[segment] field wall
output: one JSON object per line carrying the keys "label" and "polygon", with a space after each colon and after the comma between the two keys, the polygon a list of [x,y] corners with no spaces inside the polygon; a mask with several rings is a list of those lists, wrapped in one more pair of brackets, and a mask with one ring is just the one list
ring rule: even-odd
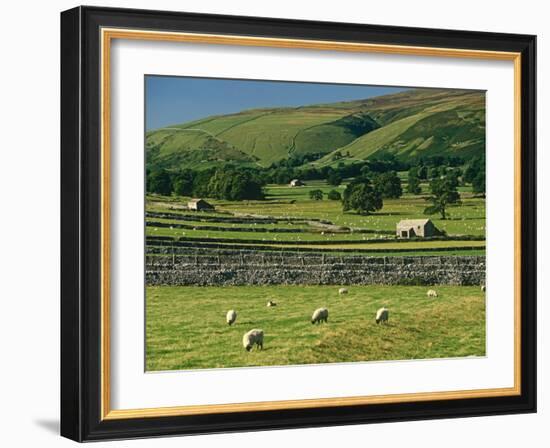
{"label": "field wall", "polygon": [[188,253],[158,254],[147,254],[146,259],[146,285],[187,285],[210,286],[251,285],[360,285],[377,284],[400,285],[479,285],[485,283],[485,256],[412,256],[374,257],[279,251],[267,252],[228,250],[198,250],[188,249]]}

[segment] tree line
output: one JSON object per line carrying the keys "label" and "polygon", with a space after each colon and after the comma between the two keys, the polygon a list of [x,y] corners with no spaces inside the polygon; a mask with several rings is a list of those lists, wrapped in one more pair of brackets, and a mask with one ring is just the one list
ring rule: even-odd
{"label": "tree line", "polygon": [[146,188],[148,192],[167,196],[172,194],[184,196],[206,197],[229,200],[260,200],[265,198],[263,188],[265,181],[253,171],[245,169],[238,169],[232,166],[227,167],[197,171],[188,169],[172,172],[164,169],[148,170],[146,174]]}
{"label": "tree line", "polygon": [[[421,182],[429,182],[429,194],[425,199],[431,204],[424,209],[426,214],[440,214],[443,220],[448,216],[447,206],[460,203],[460,196],[457,189],[460,185],[471,184],[473,193],[485,195],[485,156],[474,157],[467,165],[460,165],[461,159],[441,156],[419,159],[415,165],[405,164],[389,154],[383,157],[352,164],[342,164],[320,168],[312,167],[305,169],[301,166],[308,160],[306,156],[294,157],[274,164],[268,168],[237,167],[232,165],[202,170],[185,169],[177,171],[169,171],[165,169],[147,169],[146,187],[148,192],[166,195],[205,197],[228,200],[260,200],[265,198],[263,187],[268,183],[287,184],[291,179],[298,178],[302,180],[319,179],[326,180],[329,185],[338,186],[346,179],[352,178],[341,195],[337,190],[330,191],[327,196],[328,200],[342,201],[343,211],[353,210],[361,214],[374,213],[382,208],[384,199],[395,199],[401,197],[403,193],[402,184],[397,172],[407,170],[407,192],[417,195],[422,193]],[[313,200],[322,200],[324,196],[322,189],[309,191],[309,197]]]}
{"label": "tree line", "polygon": [[[384,198],[399,198],[402,194],[401,183],[395,171],[375,176],[372,181],[367,175],[355,179],[346,186],[342,201],[344,211],[353,210],[360,214],[368,215],[382,209]],[[439,214],[443,220],[448,218],[448,205],[458,205],[462,202],[457,188],[459,184],[457,170],[451,170],[439,176],[431,178],[429,185],[430,194],[424,198],[429,204],[423,212],[427,215]],[[408,188],[417,194],[420,185],[409,184]]]}

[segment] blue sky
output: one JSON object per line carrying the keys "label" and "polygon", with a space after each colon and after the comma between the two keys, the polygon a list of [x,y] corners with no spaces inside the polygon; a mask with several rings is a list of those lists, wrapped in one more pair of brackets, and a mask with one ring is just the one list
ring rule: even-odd
{"label": "blue sky", "polygon": [[146,111],[146,130],[150,130],[194,120],[213,115],[232,113],[248,109],[263,107],[300,106],[311,104],[354,100],[394,93],[409,89],[405,88],[336,84],[307,83],[272,81],[261,81],[174,77],[147,75],[145,79]]}

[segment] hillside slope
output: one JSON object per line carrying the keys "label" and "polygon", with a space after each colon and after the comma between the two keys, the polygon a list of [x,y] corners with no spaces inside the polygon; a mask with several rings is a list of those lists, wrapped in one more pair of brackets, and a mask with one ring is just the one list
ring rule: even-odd
{"label": "hillside slope", "polygon": [[322,157],[313,164],[324,165],[337,162],[350,162],[390,153],[403,160],[424,156],[453,155],[468,159],[483,152],[485,147],[485,92],[435,89],[415,89],[404,92],[356,101],[314,105],[292,108],[278,108],[249,110],[234,114],[208,117],[200,120],[151,131],[146,134],[147,165],[175,169],[186,167],[202,168],[231,161],[239,164],[267,166],[290,157],[314,153]]}

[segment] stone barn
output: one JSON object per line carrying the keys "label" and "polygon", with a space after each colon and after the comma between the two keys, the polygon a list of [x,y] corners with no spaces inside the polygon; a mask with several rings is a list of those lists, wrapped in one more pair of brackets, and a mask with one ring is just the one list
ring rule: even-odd
{"label": "stone barn", "polygon": [[214,210],[214,206],[209,203],[203,199],[193,199],[189,201],[187,205],[189,210],[202,211],[210,211]]}
{"label": "stone barn", "polygon": [[437,236],[441,234],[439,230],[435,226],[430,219],[412,219],[410,220],[402,220],[397,224],[396,229],[396,236],[400,238],[429,237],[433,236]]}
{"label": "stone barn", "polygon": [[289,185],[292,187],[304,186],[305,185],[301,180],[297,179],[294,179],[290,181]]}

